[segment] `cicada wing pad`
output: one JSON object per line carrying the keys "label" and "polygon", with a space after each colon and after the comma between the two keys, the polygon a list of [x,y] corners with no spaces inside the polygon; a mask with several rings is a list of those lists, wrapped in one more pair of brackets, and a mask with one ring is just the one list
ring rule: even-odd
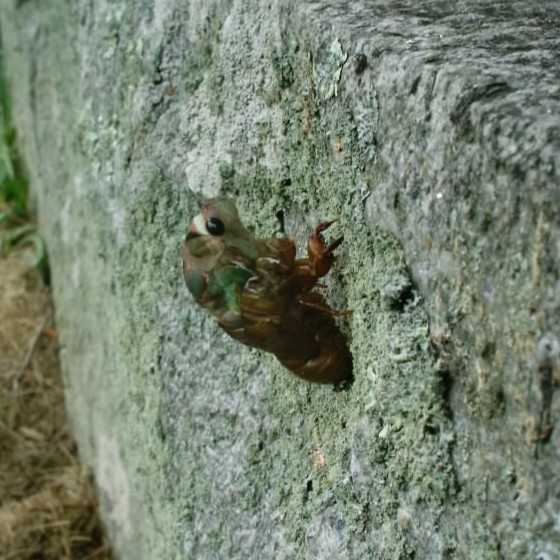
{"label": "cicada wing pad", "polygon": [[258,241],[261,254],[267,255],[257,258],[253,274],[247,281],[242,291],[240,300],[241,314],[238,321],[219,320],[220,325],[233,337],[243,343],[252,346],[271,352],[274,345],[273,341],[284,334],[283,317],[285,313],[285,303],[282,294],[286,280],[292,272],[295,260],[295,246],[293,240],[286,238],[267,241],[262,240]]}

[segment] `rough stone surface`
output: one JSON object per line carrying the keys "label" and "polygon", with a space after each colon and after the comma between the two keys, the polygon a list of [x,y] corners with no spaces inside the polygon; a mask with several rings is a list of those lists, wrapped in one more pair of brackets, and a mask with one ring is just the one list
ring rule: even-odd
{"label": "rough stone surface", "polygon": [[[49,244],[68,407],[82,456],[95,468],[107,524],[119,558],[315,559],[408,558],[552,559],[560,557],[560,403],[555,392],[560,382],[560,8],[557,2],[463,0],[455,3],[432,0],[335,2],[166,0],[126,2],[1,0],[2,39],[20,135],[43,230]],[[283,228],[301,240],[316,221],[337,216],[345,241],[327,290],[329,301],[355,311],[344,325],[355,360],[355,383],[346,392],[308,385],[285,372],[272,357],[235,344],[192,301],[183,285],[179,250],[186,227],[203,199],[220,191],[236,197],[244,221],[260,236],[274,236]]]}

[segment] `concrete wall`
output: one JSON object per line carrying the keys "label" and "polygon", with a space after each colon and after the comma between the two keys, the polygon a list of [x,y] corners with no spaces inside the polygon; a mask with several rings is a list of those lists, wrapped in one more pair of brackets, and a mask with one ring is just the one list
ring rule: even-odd
{"label": "concrete wall", "polygon": [[[49,246],[68,407],[82,457],[95,469],[105,518],[119,559],[374,558],[560,558],[560,450],[558,386],[560,377],[560,71],[560,8],[557,2],[497,1],[316,2],[172,0],[121,2],[0,0],[2,37],[20,137],[43,230]],[[243,220],[258,236],[278,235],[282,215],[285,230],[303,240],[312,223],[337,216],[345,241],[326,290],[331,303],[355,310],[344,326],[354,357],[356,381],[347,392],[309,385],[286,372],[271,356],[235,344],[192,302],[181,277],[180,247],[187,226],[202,200],[221,191],[236,197]]]}

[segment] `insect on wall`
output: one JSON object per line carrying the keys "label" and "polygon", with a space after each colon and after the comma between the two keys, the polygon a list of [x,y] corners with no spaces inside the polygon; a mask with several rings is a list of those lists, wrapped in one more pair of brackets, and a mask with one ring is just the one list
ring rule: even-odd
{"label": "insect on wall", "polygon": [[334,316],[347,314],[331,309],[321,294],[314,290],[319,279],[328,273],[335,261],[334,250],[342,243],[343,237],[327,244],[321,234],[334,222],[324,222],[313,230],[308,240],[307,257],[297,259],[295,243],[293,238],[257,239],[242,225],[234,201],[223,196],[206,202],[189,227],[183,247],[183,265],[186,284],[198,304],[207,309],[229,335],[242,343],[274,354],[283,365],[298,376],[312,382],[338,384],[352,379],[352,358],[345,339],[336,325]]}

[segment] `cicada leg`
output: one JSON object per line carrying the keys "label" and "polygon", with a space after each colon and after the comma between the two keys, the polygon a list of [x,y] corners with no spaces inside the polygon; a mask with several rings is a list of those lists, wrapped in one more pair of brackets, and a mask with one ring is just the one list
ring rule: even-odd
{"label": "cicada leg", "polygon": [[344,316],[348,316],[353,314],[353,310],[335,310],[331,308],[323,302],[314,301],[308,297],[314,293],[301,295],[298,299],[299,303],[305,306],[322,311],[330,315],[335,317]]}
{"label": "cicada leg", "polygon": [[340,237],[327,245],[321,233],[338,220],[331,220],[333,221],[324,222],[318,225],[312,232],[308,240],[308,258],[311,270],[317,278],[325,276],[331,268],[334,261],[334,250],[340,246],[344,238]]}

